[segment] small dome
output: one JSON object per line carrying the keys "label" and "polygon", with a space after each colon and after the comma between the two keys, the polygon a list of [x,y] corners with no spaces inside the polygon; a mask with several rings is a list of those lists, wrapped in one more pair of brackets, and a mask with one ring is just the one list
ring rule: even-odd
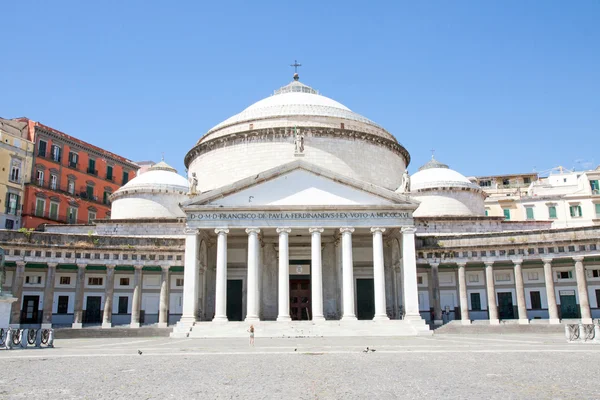
{"label": "small dome", "polygon": [[433,158],[422,166],[416,173],[411,176],[411,181],[410,188],[412,192],[424,189],[428,189],[446,187],[456,187],[480,190],[478,186],[472,183],[464,176],[458,172],[449,168],[448,165],[442,163]]}
{"label": "small dome", "polygon": [[188,179],[176,173],[178,171],[163,161],[162,161],[150,167],[144,174],[139,175],[120,188],[115,194],[126,190],[151,188],[155,189],[164,188],[187,193],[189,189]]}

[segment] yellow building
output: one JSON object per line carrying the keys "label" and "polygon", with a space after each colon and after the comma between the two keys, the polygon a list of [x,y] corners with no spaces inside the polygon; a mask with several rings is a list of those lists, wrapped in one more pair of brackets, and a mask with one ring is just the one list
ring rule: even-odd
{"label": "yellow building", "polygon": [[17,119],[0,119],[0,229],[17,229],[21,227],[21,213],[24,191],[24,184],[30,180],[34,148],[33,131],[30,127],[28,121],[21,121]]}

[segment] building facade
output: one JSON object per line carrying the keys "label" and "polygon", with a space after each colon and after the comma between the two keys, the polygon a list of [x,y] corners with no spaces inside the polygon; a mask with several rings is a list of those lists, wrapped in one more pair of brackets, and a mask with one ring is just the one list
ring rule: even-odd
{"label": "building facade", "polygon": [[138,166],[129,160],[36,122],[34,126],[35,150],[33,154],[31,181],[25,184],[25,190],[22,215],[23,227],[35,229],[46,223],[79,224],[87,224],[96,219],[110,218],[110,196],[120,187],[136,176]]}
{"label": "building facade", "polygon": [[22,227],[21,213],[24,200],[25,184],[30,180],[32,165],[34,145],[33,140],[33,130],[30,122],[4,119],[0,119],[0,164],[1,168],[0,175],[0,201],[5,202],[0,209],[0,229],[18,229]]}
{"label": "building facade", "polygon": [[244,336],[248,322],[263,336],[428,335],[431,326],[455,319],[467,324],[478,321],[496,325],[501,321],[552,323],[574,319],[589,322],[600,314],[600,231],[594,226],[555,228],[549,220],[516,221],[485,214],[486,192],[458,172],[433,158],[411,177],[405,170],[410,161],[409,153],[388,131],[300,82],[296,74],[295,80],[205,133],[185,156],[188,180],[162,161],[111,194],[112,218],[81,225],[46,225],[43,232],[0,231],[0,245],[5,249],[9,275],[6,284],[20,301],[13,305],[11,324],[71,325],[100,324],[106,328],[126,324],[134,328],[144,324],[173,325],[172,337]]}

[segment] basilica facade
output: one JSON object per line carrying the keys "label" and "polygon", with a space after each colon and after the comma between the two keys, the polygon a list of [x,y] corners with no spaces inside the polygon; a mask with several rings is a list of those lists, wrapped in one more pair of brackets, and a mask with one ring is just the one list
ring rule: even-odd
{"label": "basilica facade", "polygon": [[86,225],[46,225],[43,232],[0,231],[8,271],[5,286],[17,299],[12,308],[11,325],[80,326],[98,324],[104,328],[125,325],[136,328],[142,325],[173,326],[173,337],[205,337],[244,336],[249,323],[255,325],[260,336],[428,335],[431,327],[455,320],[467,323],[556,323],[574,318],[587,322],[600,315],[600,231],[594,226],[553,229],[550,221],[510,221],[485,215],[485,193],[479,186],[434,158],[409,177],[410,153],[382,127],[300,82],[296,74],[292,82],[206,132],[184,157],[189,178],[185,179],[163,160],[112,194],[111,218]]}

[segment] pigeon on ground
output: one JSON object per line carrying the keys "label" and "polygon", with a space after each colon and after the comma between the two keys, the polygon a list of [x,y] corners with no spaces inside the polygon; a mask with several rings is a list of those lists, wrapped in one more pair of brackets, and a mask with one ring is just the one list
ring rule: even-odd
{"label": "pigeon on ground", "polygon": [[138,350],[138,354],[141,355],[142,355],[142,351]]}
{"label": "pigeon on ground", "polygon": [[369,351],[369,347],[366,347],[366,349],[362,351],[365,353],[368,353]]}
{"label": "pigeon on ground", "polygon": [[370,349],[371,352],[375,352],[377,350],[373,349]]}
{"label": "pigeon on ground", "polygon": [[294,351],[297,351],[297,349],[294,349]]}

